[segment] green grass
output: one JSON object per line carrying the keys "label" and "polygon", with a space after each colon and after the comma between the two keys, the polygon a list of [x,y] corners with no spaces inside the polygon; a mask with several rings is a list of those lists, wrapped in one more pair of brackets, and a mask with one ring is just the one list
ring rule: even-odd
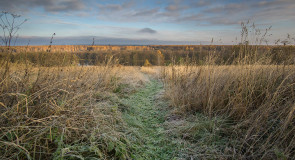
{"label": "green grass", "polygon": [[170,138],[165,134],[165,130],[163,125],[165,121],[165,115],[168,113],[162,108],[166,108],[167,103],[160,102],[160,100],[156,98],[159,93],[164,89],[162,85],[159,81],[153,80],[145,87],[139,90],[139,91],[125,99],[122,100],[125,105],[130,108],[123,113],[123,118],[129,127],[130,132],[128,133],[128,137],[133,143],[135,149],[134,158],[137,159],[178,159],[179,154],[179,150],[183,147],[181,143]]}
{"label": "green grass", "polygon": [[[120,109],[123,113],[122,115],[127,127],[126,137],[132,145],[133,150],[131,154],[133,159],[168,159],[203,159],[215,159],[218,157],[228,158],[232,154],[223,152],[230,149],[227,135],[224,133],[224,129],[228,129],[227,121],[220,117],[215,117],[211,118],[201,113],[189,116],[175,115],[169,107],[169,101],[161,96],[164,90],[162,83],[156,80],[152,80],[144,87],[139,89],[133,94],[124,98],[118,99],[116,103],[120,103]],[[167,117],[175,116],[179,118],[173,119],[172,120]]]}

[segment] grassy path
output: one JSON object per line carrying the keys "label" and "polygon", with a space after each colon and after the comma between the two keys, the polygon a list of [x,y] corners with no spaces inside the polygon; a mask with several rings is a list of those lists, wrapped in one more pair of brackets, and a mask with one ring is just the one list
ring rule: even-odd
{"label": "grassy path", "polygon": [[136,152],[134,155],[135,160],[136,159],[177,159],[178,155],[178,149],[182,148],[180,143],[174,141],[165,134],[164,131],[163,124],[165,120],[164,118],[166,113],[163,108],[168,104],[164,102],[157,99],[157,95],[164,89],[162,85],[159,81],[153,80],[145,86],[147,87],[141,89],[137,92],[129,97],[123,100],[125,104],[129,106],[129,109],[125,111],[123,115],[124,119],[128,125],[130,130],[129,137],[133,141]]}

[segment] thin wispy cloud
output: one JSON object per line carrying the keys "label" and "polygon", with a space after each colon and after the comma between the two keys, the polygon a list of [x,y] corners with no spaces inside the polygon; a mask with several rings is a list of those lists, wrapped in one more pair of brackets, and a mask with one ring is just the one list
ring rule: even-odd
{"label": "thin wispy cloud", "polygon": [[154,8],[152,9],[148,9],[139,11],[134,14],[134,16],[150,16],[155,14],[159,12],[159,9],[158,8]]}

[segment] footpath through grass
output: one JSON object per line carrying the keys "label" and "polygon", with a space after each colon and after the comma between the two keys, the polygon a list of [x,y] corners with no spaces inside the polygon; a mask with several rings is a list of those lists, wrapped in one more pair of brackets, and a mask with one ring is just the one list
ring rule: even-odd
{"label": "footpath through grass", "polygon": [[157,97],[163,90],[162,83],[153,79],[146,87],[141,89],[137,92],[122,101],[127,105],[129,109],[123,112],[123,117],[127,124],[129,128],[128,138],[132,141],[135,149],[134,158],[137,159],[177,159],[179,151],[182,147],[180,143],[167,136],[164,131],[163,124],[165,121],[165,117],[166,113],[165,108],[167,107],[167,103],[164,102]]}

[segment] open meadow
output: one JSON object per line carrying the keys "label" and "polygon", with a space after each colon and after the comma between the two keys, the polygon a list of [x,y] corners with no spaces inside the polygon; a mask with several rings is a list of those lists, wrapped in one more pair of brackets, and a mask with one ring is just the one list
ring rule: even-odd
{"label": "open meadow", "polygon": [[[224,46],[228,48],[237,48],[238,56],[229,53],[219,54],[217,47],[213,46],[204,53],[196,51],[196,56],[201,54],[205,55],[201,65],[188,56],[193,50],[180,57],[168,60],[163,57],[169,53],[169,49],[159,49],[151,53],[147,50],[126,50],[131,53],[154,54],[154,59],[147,59],[142,66],[126,66],[114,55],[114,51],[108,50],[103,58],[90,58],[86,61],[96,59],[100,63],[83,65],[79,61],[79,57],[74,54],[62,52],[53,53],[41,52],[13,52],[9,54],[2,53],[0,74],[1,78],[1,92],[0,96],[1,114],[0,142],[2,159],[114,159],[230,159],[294,159],[295,133],[294,123],[295,79],[295,68],[292,58],[287,61],[274,61],[273,56],[279,56],[270,49],[276,48],[282,55],[283,51],[293,49],[293,46],[272,46],[257,53],[257,61],[247,57],[253,46],[241,45],[239,46]],[[220,61],[226,57],[230,57],[231,64]],[[291,57],[293,52],[289,51],[287,57]],[[167,64],[160,67],[157,63]],[[193,46],[197,48],[208,46]],[[138,61],[131,56],[132,61]]]}
{"label": "open meadow", "polygon": [[216,1],[212,0],[144,0],[140,1],[126,0],[122,1],[88,0],[0,0],[0,160],[163,160],[236,160],[268,160],[273,159],[284,160],[295,159],[295,11],[295,0]]}

